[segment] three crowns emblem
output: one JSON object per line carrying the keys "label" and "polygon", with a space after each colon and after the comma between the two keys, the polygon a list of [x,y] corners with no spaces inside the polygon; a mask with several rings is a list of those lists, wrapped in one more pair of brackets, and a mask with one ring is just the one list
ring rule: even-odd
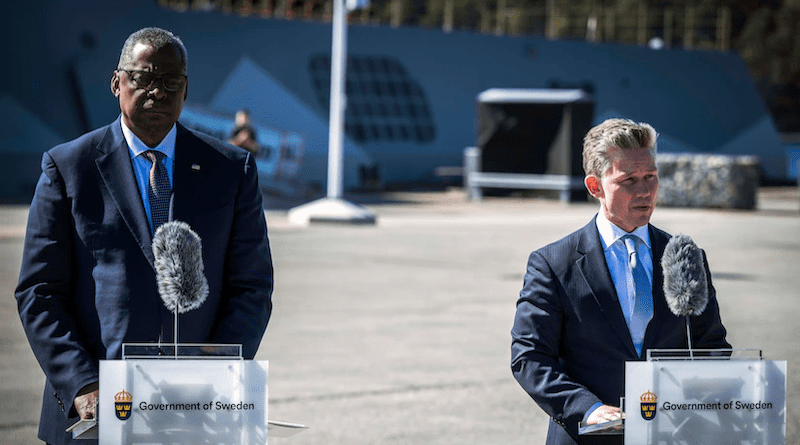
{"label": "three crowns emblem", "polygon": [[656,414],[657,406],[657,396],[653,393],[648,390],[640,396],[640,409],[642,418],[648,421],[653,420]]}
{"label": "three crowns emblem", "polygon": [[124,389],[115,395],[115,412],[118,419],[122,420],[126,420],[130,417],[131,413],[132,400],[132,396],[128,391],[127,393]]}

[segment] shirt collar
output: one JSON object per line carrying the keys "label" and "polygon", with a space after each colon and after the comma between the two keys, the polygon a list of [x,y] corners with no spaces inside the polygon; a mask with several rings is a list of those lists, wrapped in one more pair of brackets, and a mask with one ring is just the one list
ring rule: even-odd
{"label": "shirt collar", "polygon": [[123,133],[129,148],[134,158],[139,155],[148,150],[158,150],[165,154],[167,158],[173,158],[174,156],[177,131],[175,123],[167,134],[157,146],[152,148],[148,146],[126,126],[123,119],[120,119]]}
{"label": "shirt collar", "polygon": [[651,248],[648,225],[638,227],[629,233],[620,228],[611,222],[604,216],[602,212],[599,212],[596,219],[596,223],[604,250],[608,249],[611,246],[623,236],[630,234],[637,236],[650,248]]}

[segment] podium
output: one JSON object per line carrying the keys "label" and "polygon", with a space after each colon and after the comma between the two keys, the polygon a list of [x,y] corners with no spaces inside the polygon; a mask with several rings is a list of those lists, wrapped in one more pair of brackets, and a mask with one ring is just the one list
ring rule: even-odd
{"label": "podium", "polygon": [[624,445],[782,445],[786,443],[786,361],[764,361],[760,350],[752,349],[732,350],[649,350],[646,361],[626,362],[624,398],[621,402],[625,419],[607,424],[581,427],[581,435],[609,434],[624,435]]}
{"label": "podium", "polygon": [[268,361],[243,360],[240,345],[176,344],[163,345],[149,344],[124,344],[121,360],[105,360],[100,362],[100,379],[96,426],[92,428],[92,421],[83,421],[73,427],[73,436],[78,439],[96,437],[100,444],[132,445],[137,444],[266,444],[269,436],[285,437],[304,430],[306,426],[268,420]]}

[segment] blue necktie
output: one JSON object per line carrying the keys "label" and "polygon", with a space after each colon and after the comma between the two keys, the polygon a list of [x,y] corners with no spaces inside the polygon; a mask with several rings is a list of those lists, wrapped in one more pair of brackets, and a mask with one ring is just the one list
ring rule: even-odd
{"label": "blue necktie", "polygon": [[161,161],[165,154],[156,150],[147,150],[143,154],[151,163],[151,168],[149,174],[149,179],[148,196],[151,210],[152,228],[154,234],[157,228],[168,220],[171,189],[168,175],[165,167]]}
{"label": "blue necktie", "polygon": [[638,354],[641,355],[643,346],[644,336],[649,322],[653,316],[653,309],[652,286],[642,263],[639,258],[637,250],[638,244],[642,242],[639,237],[632,235],[625,235],[623,239],[628,252],[630,269],[632,274],[634,284],[635,300],[634,307],[629,322],[629,328],[634,345]]}

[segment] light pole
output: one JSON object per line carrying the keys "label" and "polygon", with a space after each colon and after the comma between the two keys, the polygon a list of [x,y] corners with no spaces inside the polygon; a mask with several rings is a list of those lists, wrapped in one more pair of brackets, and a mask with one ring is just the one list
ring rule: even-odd
{"label": "light pole", "polygon": [[352,5],[346,5],[344,0],[333,0],[331,69],[331,89],[329,123],[329,141],[327,197],[291,209],[288,215],[291,222],[304,225],[317,222],[364,224],[375,224],[377,217],[366,209],[342,199],[343,190],[344,152],[344,120],[347,101],[345,87],[347,51],[347,13],[361,5],[355,0]]}

